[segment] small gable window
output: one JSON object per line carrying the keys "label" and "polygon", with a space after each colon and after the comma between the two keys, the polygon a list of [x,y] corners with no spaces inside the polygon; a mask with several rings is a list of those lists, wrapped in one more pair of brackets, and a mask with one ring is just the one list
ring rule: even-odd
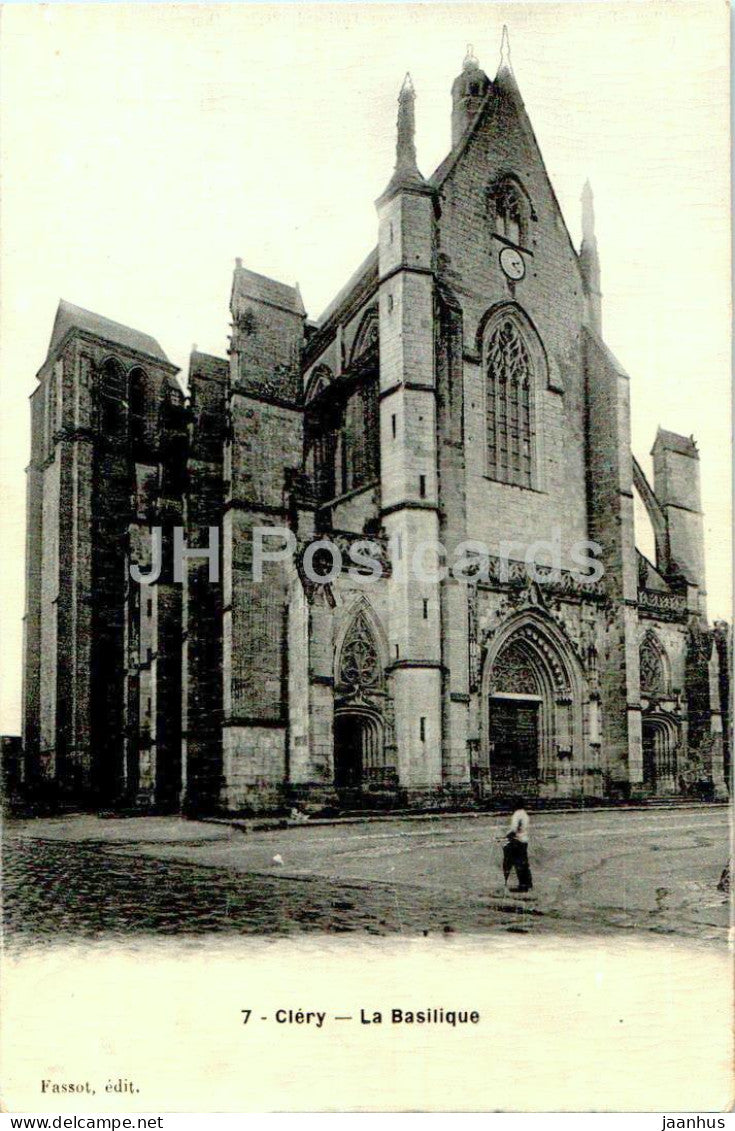
{"label": "small gable window", "polygon": [[491,188],[490,197],[495,224],[495,233],[512,244],[522,247],[527,241],[527,230],[529,215],[528,201],[519,185],[512,178],[505,178]]}

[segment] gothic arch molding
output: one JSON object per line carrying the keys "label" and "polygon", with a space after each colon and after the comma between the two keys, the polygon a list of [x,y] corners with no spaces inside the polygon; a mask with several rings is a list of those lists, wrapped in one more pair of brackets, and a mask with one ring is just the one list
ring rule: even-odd
{"label": "gothic arch molding", "polygon": [[[487,760],[492,790],[497,794],[511,787],[510,782],[517,768],[520,778],[513,785],[523,791],[547,785],[555,787],[561,776],[582,760],[584,751],[584,712],[586,708],[585,680],[578,657],[567,635],[549,616],[538,610],[526,610],[510,617],[494,635],[485,650],[482,679],[482,744]],[[514,717],[521,720],[526,715],[526,745],[519,744],[518,766],[514,769],[510,727]]]}
{"label": "gothic arch molding", "polygon": [[118,357],[113,354],[107,354],[96,366],[98,379],[101,383],[105,376],[113,376],[116,381],[120,381],[124,390],[127,386],[127,380],[129,371]]}
{"label": "gothic arch molding", "polygon": [[639,649],[639,665],[641,694],[647,698],[662,699],[668,696],[671,683],[671,667],[668,655],[665,648],[654,630],[648,628],[641,642]]}
{"label": "gothic arch molding", "polygon": [[146,370],[142,366],[135,364],[128,372],[127,379],[129,422],[129,438],[131,445],[134,449],[141,448],[151,439],[151,427],[157,410],[156,399],[151,386],[151,380]]}
{"label": "gothic arch molding", "polygon": [[642,714],[643,762],[643,780],[646,787],[656,794],[677,792],[679,771],[678,760],[681,733],[680,722],[673,713],[653,707]]}
{"label": "gothic arch molding", "polygon": [[505,301],[490,306],[480,318],[475,337],[475,353],[482,358],[484,343],[500,321],[508,318],[517,326],[532,353],[536,369],[537,380],[540,379],[543,388],[548,382],[548,358],[540,335],[533,321],[517,302]]}
{"label": "gothic arch molding", "polygon": [[113,355],[108,355],[98,364],[94,391],[101,430],[107,436],[115,435],[120,436],[125,434],[128,402],[128,373],[119,358]]}
{"label": "gothic arch molding", "polygon": [[333,378],[332,370],[325,364],[320,364],[315,367],[311,374],[307,383],[305,394],[305,402],[308,403],[312,401],[331,385]]}
{"label": "gothic arch molding", "polygon": [[361,790],[368,787],[385,785],[389,768],[386,764],[386,745],[390,724],[385,686],[386,641],[380,622],[367,599],[361,596],[347,611],[335,650],[334,757],[335,786],[340,790]]}
{"label": "gothic arch molding", "polygon": [[379,322],[378,309],[374,306],[369,309],[362,318],[355,336],[350,353],[350,366],[371,349],[377,350],[379,345]]}
{"label": "gothic arch molding", "polygon": [[525,641],[527,646],[534,646],[543,655],[558,689],[566,688],[569,695],[581,694],[583,682],[580,664],[574,645],[563,629],[549,614],[535,608],[523,610],[510,616],[494,633],[491,640],[484,644],[483,679],[483,692],[487,691],[486,681],[497,658],[510,641]]}
{"label": "gothic arch molding", "polygon": [[370,602],[364,596],[360,596],[345,612],[335,645],[334,658],[334,674],[335,688],[347,691],[352,685],[346,678],[344,667],[346,646],[363,641],[374,648],[376,660],[376,677],[370,685],[374,691],[383,691],[385,680],[384,674],[388,653],[388,640],[380,620]]}

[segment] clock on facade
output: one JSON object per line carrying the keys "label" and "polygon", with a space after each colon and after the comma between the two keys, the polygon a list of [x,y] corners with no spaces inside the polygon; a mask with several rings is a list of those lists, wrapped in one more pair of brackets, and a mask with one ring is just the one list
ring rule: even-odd
{"label": "clock on facade", "polygon": [[516,282],[525,276],[525,263],[521,254],[514,248],[505,246],[500,252],[499,259],[501,268],[508,278]]}

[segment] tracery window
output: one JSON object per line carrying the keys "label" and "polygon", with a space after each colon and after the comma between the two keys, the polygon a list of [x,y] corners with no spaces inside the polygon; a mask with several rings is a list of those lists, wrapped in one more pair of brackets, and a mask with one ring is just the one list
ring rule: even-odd
{"label": "tracery window", "polygon": [[539,687],[537,675],[527,653],[520,648],[517,643],[512,642],[503,649],[493,665],[493,672],[492,679],[494,692],[504,692],[518,694],[539,695]]}
{"label": "tracery window", "polygon": [[335,429],[326,425],[319,431],[315,431],[311,445],[314,480],[317,499],[322,502],[332,499],[336,495],[335,469],[335,455],[337,438]]}
{"label": "tracery window", "polygon": [[129,438],[134,450],[143,447],[147,437],[147,418],[151,408],[148,395],[146,375],[142,369],[136,367],[131,373],[129,379]]}
{"label": "tracery window", "polygon": [[125,372],[121,364],[115,358],[109,358],[101,367],[99,381],[100,411],[100,423],[101,431],[109,437],[124,433],[125,425],[125,405],[126,387]]}
{"label": "tracery window", "polygon": [[367,485],[379,475],[378,445],[379,441],[379,418],[377,381],[370,380],[353,392],[346,403],[343,418],[341,491],[346,492]]}
{"label": "tracery window", "polygon": [[382,680],[382,671],[377,646],[373,632],[364,614],[359,612],[347,632],[341,651],[338,681],[340,685],[360,690],[368,690],[380,687]]}
{"label": "tracery window", "polygon": [[647,637],[643,642],[640,649],[640,681],[641,691],[649,697],[660,697],[665,693],[666,685],[664,666],[661,653],[651,638]]}
{"label": "tracery window", "polygon": [[57,427],[58,405],[58,386],[54,372],[49,378],[46,385],[44,394],[44,443],[47,456],[54,450],[54,437]]}
{"label": "tracery window", "polygon": [[524,215],[523,206],[520,194],[516,186],[511,182],[504,182],[497,190],[495,194],[495,213],[496,233],[514,244],[519,245],[523,242],[524,228]]}
{"label": "tracery window", "polygon": [[498,481],[528,487],[532,486],[532,449],[531,386],[533,378],[533,369],[529,351],[515,323],[506,318],[497,327],[489,339],[486,356],[488,474]]}

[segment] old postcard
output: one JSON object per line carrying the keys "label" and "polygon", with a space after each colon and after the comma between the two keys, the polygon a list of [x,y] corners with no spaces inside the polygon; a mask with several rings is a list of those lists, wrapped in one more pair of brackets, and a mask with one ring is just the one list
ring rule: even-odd
{"label": "old postcard", "polygon": [[8,5],[2,11],[2,79],[3,715],[3,1107],[8,1113],[175,1113],[304,1111],[725,1112],[733,1100],[733,1017],[730,883],[732,755],[729,12],[723,3]]}

